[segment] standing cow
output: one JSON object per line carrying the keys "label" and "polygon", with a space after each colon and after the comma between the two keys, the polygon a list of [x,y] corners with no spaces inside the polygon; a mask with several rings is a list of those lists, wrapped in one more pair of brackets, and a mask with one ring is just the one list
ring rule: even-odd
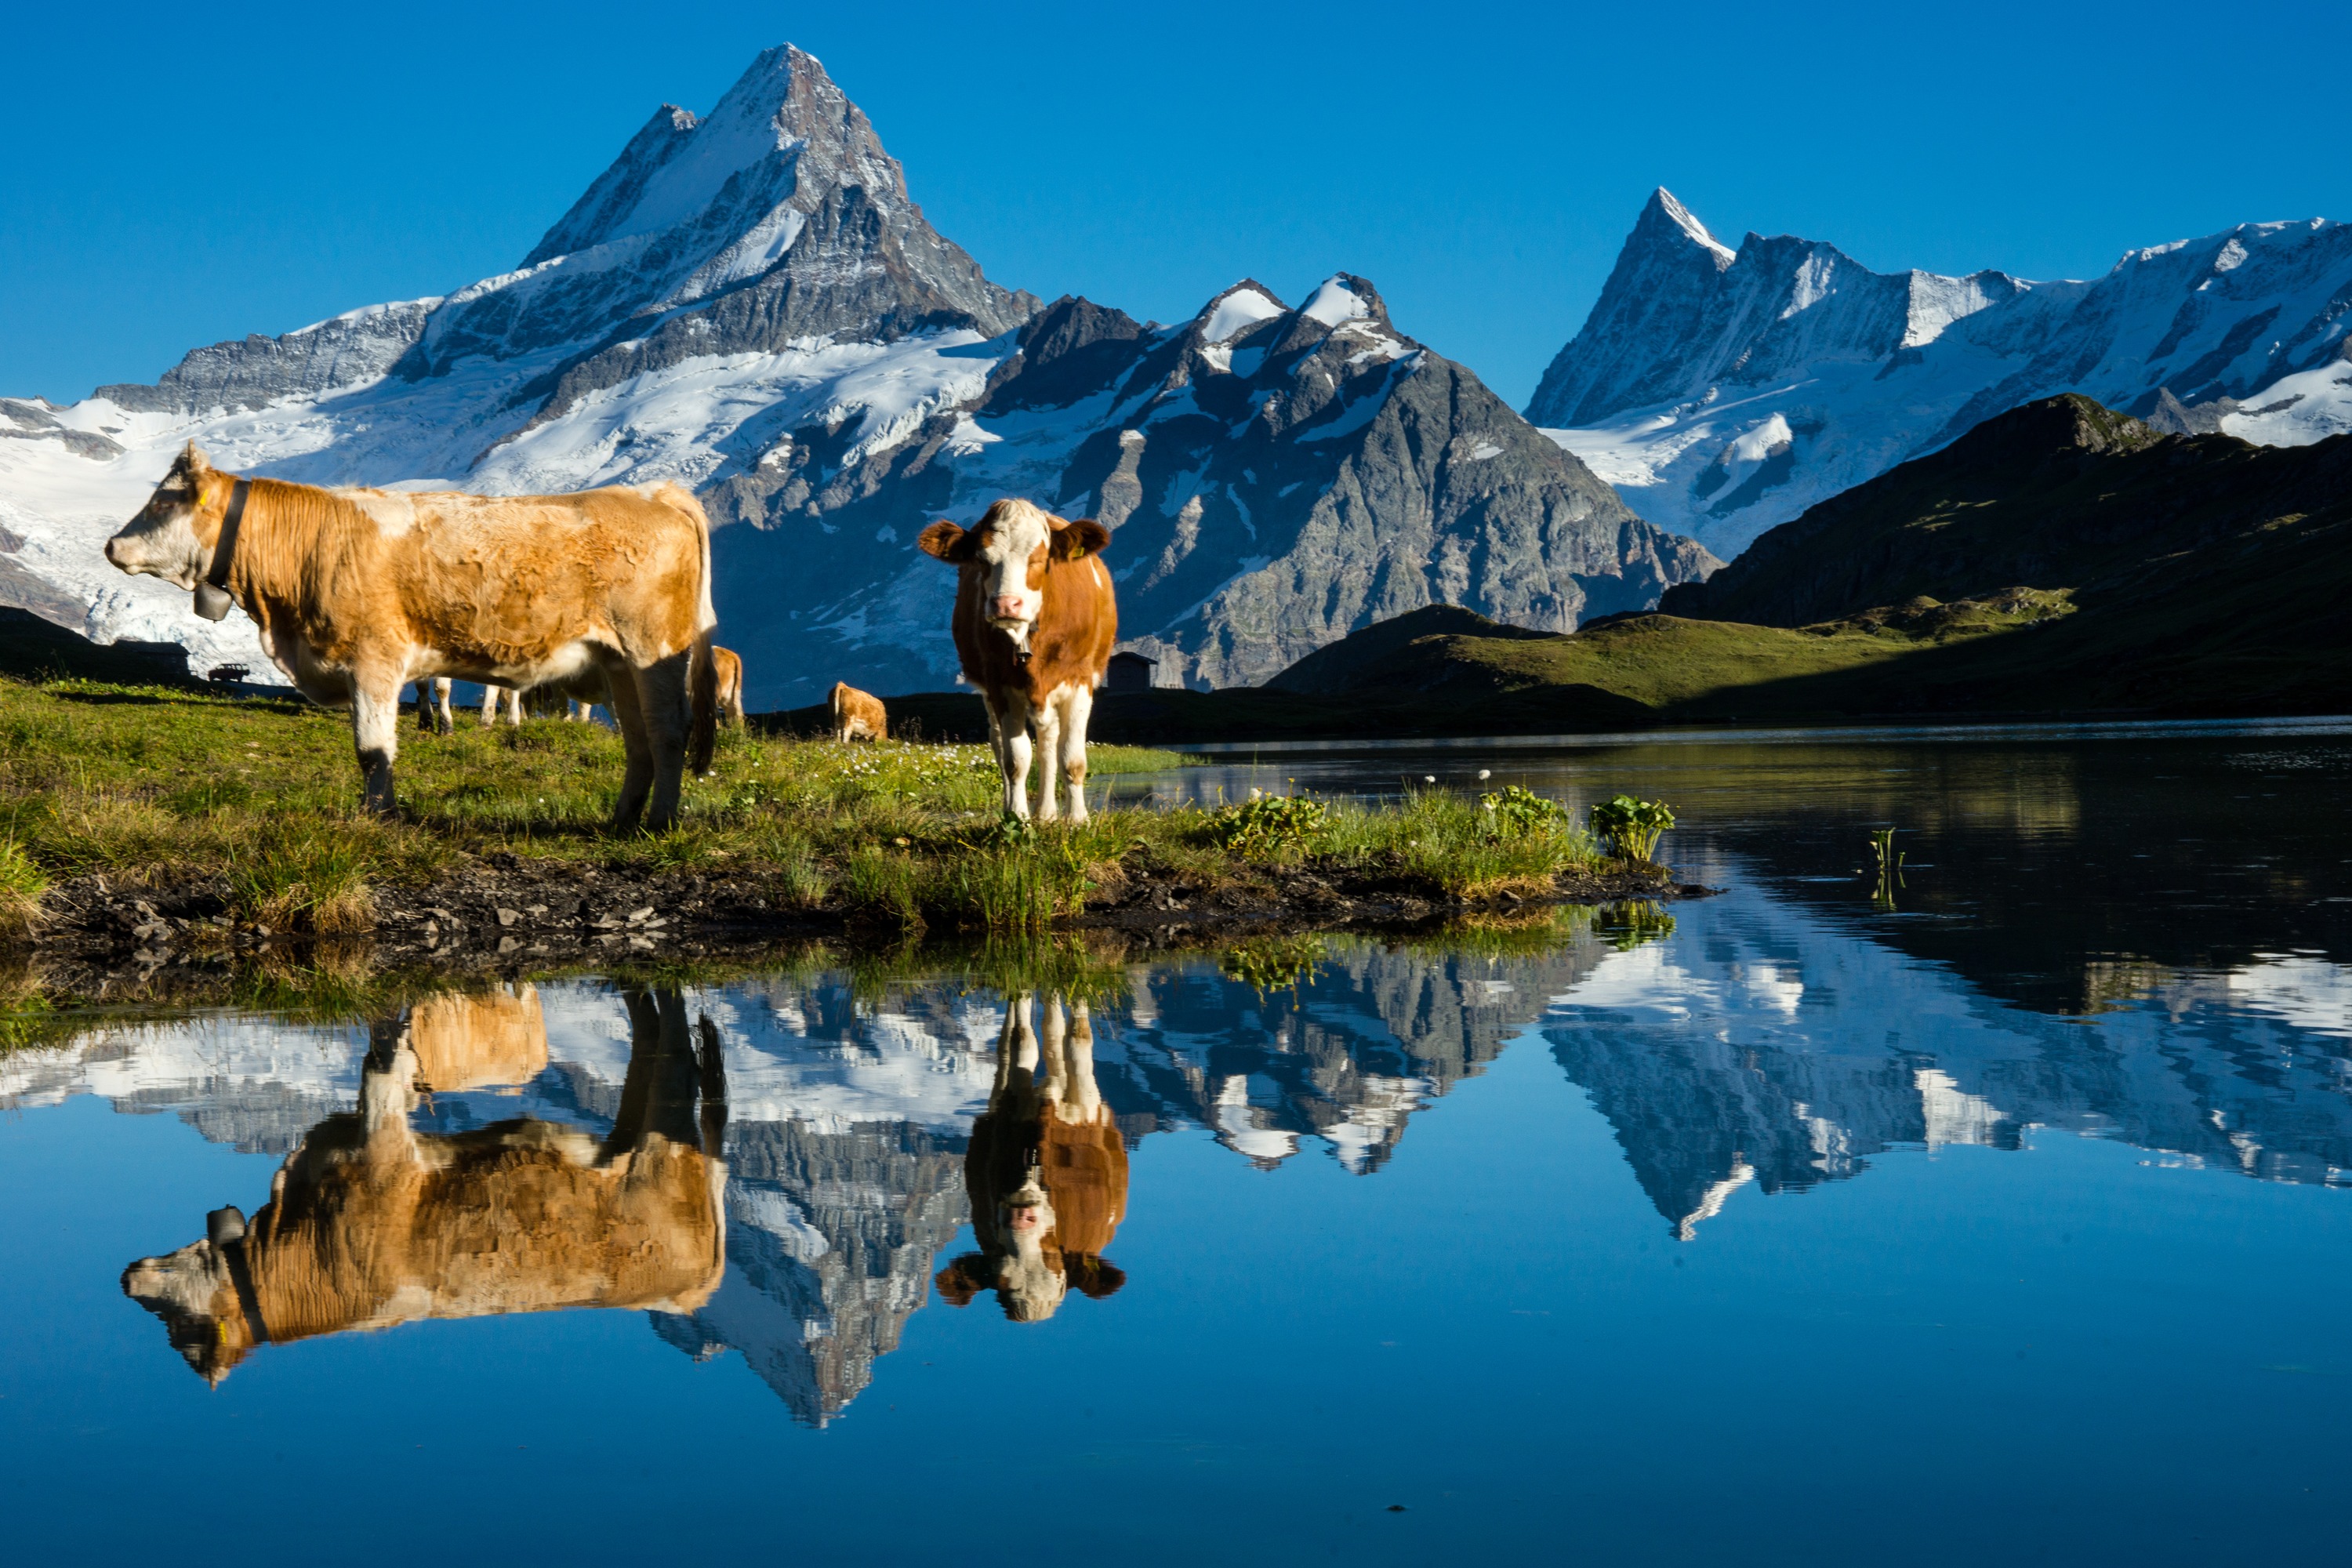
{"label": "standing cow", "polygon": [[951,627],[963,674],[982,696],[1005,788],[1004,810],[1026,819],[1032,730],[1044,754],[1038,819],[1057,819],[1057,779],[1066,779],[1071,788],[1070,821],[1085,822],[1086,732],[1094,692],[1101,683],[1118,633],[1113,585],[1097,555],[1109,541],[1108,530],[1095,520],[1065,521],[1023,500],[996,500],[970,531],[944,520],[926,527],[917,543],[923,552],[959,567],[960,579]]}
{"label": "standing cow", "polygon": [[521,689],[543,685],[581,695],[608,692],[628,759],[614,820],[620,828],[674,825],[685,766],[706,771],[716,734],[709,521],[689,491],[669,483],[522,499],[320,488],[220,473],[191,442],[143,508],[105,547],[108,559],[125,573],[152,574],[194,591],[199,613],[218,620],[234,602],[257,624],[265,650],[308,698],[350,708],[369,807],[392,812],[399,690],[409,679],[446,675]]}
{"label": "standing cow", "polygon": [[834,738],[844,744],[856,739],[877,742],[887,738],[887,719],[884,703],[870,694],[838,681],[831,690],[829,701]]}

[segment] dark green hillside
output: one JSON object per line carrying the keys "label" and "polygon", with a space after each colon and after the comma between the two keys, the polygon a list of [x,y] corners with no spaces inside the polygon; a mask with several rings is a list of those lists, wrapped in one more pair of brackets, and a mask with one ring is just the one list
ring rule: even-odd
{"label": "dark green hillside", "polygon": [[[1988,595],[2013,586],[2074,591],[2085,611],[2157,589],[2195,554],[2229,542],[2263,542],[2266,531],[2294,520],[2341,517],[2352,498],[2352,437],[2303,447],[2259,447],[2225,435],[2168,436],[2075,395],[2025,405],[1984,423],[1941,451],[1913,460],[1819,505],[1766,534],[1706,582],[1668,589],[1660,609],[1675,616],[1785,626],[1810,625],[1925,596],[1947,601]],[[2263,572],[2250,557],[2230,569]]]}
{"label": "dark green hillside", "polygon": [[1419,672],[1419,661],[1411,656],[1399,659],[1412,644],[1432,637],[1463,637],[1491,639],[1540,639],[1555,635],[1499,623],[1465,606],[1434,604],[1362,628],[1340,641],[1307,655],[1265,682],[1265,689],[1306,695],[1328,695],[1363,690],[1377,682],[1381,672],[1399,666]]}

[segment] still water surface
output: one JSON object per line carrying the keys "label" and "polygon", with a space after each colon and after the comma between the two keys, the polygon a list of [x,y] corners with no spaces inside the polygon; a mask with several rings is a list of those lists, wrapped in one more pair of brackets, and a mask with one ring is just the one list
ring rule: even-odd
{"label": "still water surface", "polygon": [[[575,979],[425,1001],[407,1016],[333,1027],[236,1015],[95,1025],[67,1047],[0,1056],[0,1479],[12,1561],[511,1562],[719,1554],[817,1563],[1738,1562],[2263,1562],[2342,1558],[2352,1348],[2352,726],[2310,724],[2068,735],[1819,737],[1259,756],[1141,784],[1168,798],[1280,784],[1360,794],[1522,782],[1580,802],[1623,789],[1672,801],[1684,820],[1664,852],[1720,897],[1416,945],[1362,942],[1143,965],[1011,999],[971,973],[808,971],[669,993]],[[1891,901],[1856,873],[1885,825],[1909,858]]]}

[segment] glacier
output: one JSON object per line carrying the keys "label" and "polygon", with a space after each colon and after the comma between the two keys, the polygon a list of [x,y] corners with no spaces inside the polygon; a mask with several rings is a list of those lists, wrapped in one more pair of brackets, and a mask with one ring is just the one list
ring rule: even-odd
{"label": "glacier", "polygon": [[2246,224],[2206,237],[2130,250],[2097,280],[2032,281],[1990,269],[1963,277],[1871,271],[1825,242],[1748,234],[1735,251],[1663,187],[1645,205],[1588,321],[1549,365],[1525,415],[1613,486],[1638,514],[1729,558],[1767,529],[2022,403],[2073,390],[2169,429],[2220,430],[2263,445],[2305,444],[2352,429],[2352,225],[2325,219]]}

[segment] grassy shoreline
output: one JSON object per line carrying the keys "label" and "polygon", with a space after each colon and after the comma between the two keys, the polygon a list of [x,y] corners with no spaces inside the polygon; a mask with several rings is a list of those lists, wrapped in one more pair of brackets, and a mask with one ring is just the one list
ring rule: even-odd
{"label": "grassy shoreline", "polygon": [[[1391,809],[1269,802],[1208,810],[1101,809],[1084,826],[1003,823],[994,764],[984,747],[895,742],[854,746],[731,731],[722,736],[713,777],[688,782],[680,827],[662,835],[614,836],[604,826],[623,768],[618,737],[595,727],[547,721],[438,737],[404,728],[398,767],[403,812],[388,822],[363,814],[344,715],[306,706],[69,679],[40,684],[0,679],[0,921],[19,942],[38,932],[61,884],[194,895],[215,933],[259,928],[323,938],[361,937],[409,916],[420,895],[494,865],[541,888],[610,877],[631,886],[724,884],[738,921],[761,910],[780,926],[821,918],[919,930],[1035,933],[1067,925],[1121,900],[1331,900],[1333,881],[1464,903],[1550,899],[1610,869],[1602,853],[1565,817],[1497,816],[1462,796],[1433,792]],[[1181,765],[1175,752],[1092,746],[1089,797],[1100,800],[1108,778]]]}

